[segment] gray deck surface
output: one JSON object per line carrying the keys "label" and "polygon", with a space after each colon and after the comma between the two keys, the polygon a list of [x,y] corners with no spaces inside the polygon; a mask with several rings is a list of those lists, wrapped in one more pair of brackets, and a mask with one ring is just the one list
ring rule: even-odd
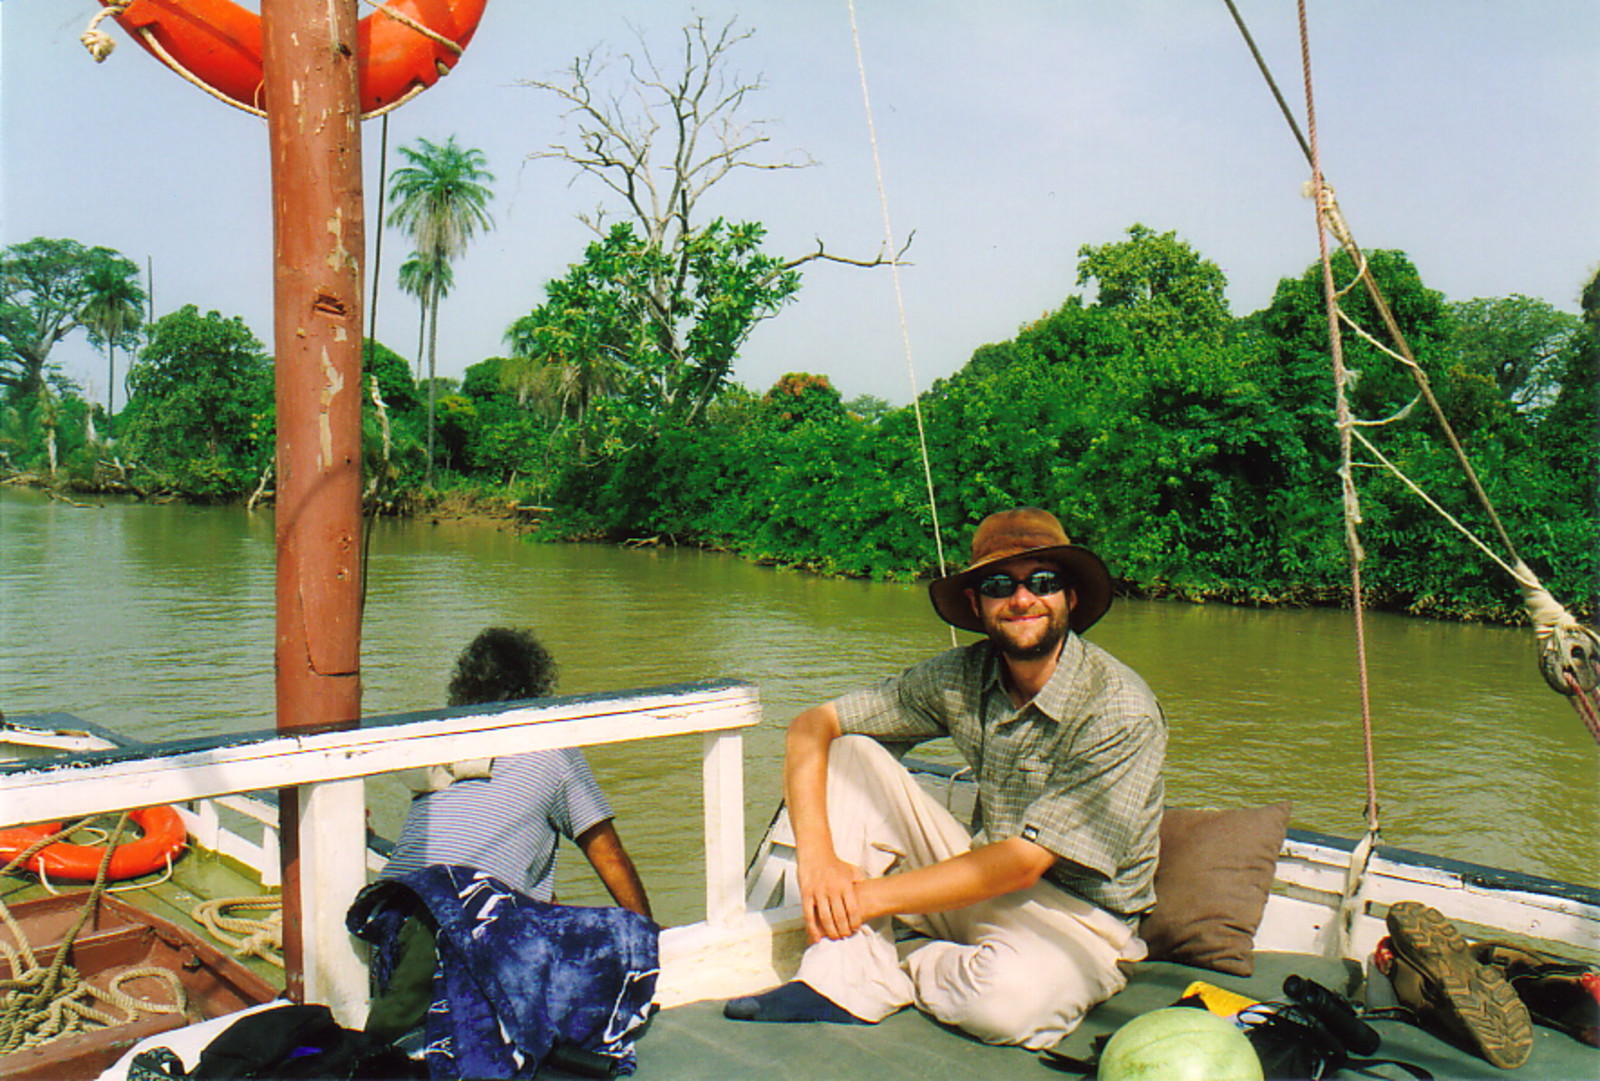
{"label": "gray deck surface", "polygon": [[[762,1081],[855,1081],[948,1081],[1064,1078],[1074,1076],[1052,1069],[1038,1053],[984,1045],[909,1008],[876,1026],[810,1024],[792,1025],[733,1022],[721,1017],[721,1003],[703,1002],[658,1013],[638,1043],[638,1081],[737,1081],[745,1078]],[[1061,1043],[1060,1051],[1087,1056],[1095,1036],[1108,1034],[1130,1018],[1173,1003],[1193,979],[1267,999],[1281,998],[1282,977],[1293,972],[1342,991],[1350,990],[1353,973],[1336,962],[1295,954],[1260,954],[1255,975],[1248,980],[1175,964],[1140,964],[1128,989],[1093,1011],[1078,1031]],[[1374,1021],[1385,1041],[1374,1056],[1401,1059],[1423,1067],[1439,1079],[1506,1078],[1593,1081],[1600,1078],[1600,1053],[1559,1032],[1537,1026],[1531,1061],[1514,1071],[1503,1071],[1402,1021]],[[1344,1079],[1411,1076],[1387,1065],[1364,1075],[1345,1070],[1333,1076]],[[541,1078],[561,1076],[544,1071]]]}

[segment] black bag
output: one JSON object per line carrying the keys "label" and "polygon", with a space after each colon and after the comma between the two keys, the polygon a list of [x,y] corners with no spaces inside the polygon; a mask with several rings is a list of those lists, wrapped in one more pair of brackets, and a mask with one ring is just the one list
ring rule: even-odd
{"label": "black bag", "polygon": [[338,1025],[327,1006],[319,1004],[287,1005],[251,1014],[235,1022],[206,1046],[188,1077],[194,1081],[233,1081],[237,1079],[377,1079],[426,1077],[426,1069],[395,1048]]}
{"label": "black bag", "polygon": [[1382,1039],[1376,1030],[1362,1020],[1354,1006],[1342,996],[1314,982],[1292,974],[1285,979],[1283,991],[1290,1001],[1247,1009],[1240,1016],[1247,1024],[1246,1033],[1260,1060],[1267,1081],[1316,1081],[1345,1069],[1366,1074],[1375,1065],[1394,1065],[1421,1081],[1431,1081],[1432,1074],[1420,1066],[1396,1060],[1364,1058],[1378,1049]]}

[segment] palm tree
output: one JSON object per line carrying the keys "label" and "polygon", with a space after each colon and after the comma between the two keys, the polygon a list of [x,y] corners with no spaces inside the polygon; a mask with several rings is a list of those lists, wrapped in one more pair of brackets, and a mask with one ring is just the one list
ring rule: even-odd
{"label": "palm tree", "polygon": [[415,147],[401,147],[399,152],[409,164],[395,172],[391,179],[389,224],[407,231],[414,240],[417,256],[430,264],[431,287],[422,298],[429,314],[427,427],[428,483],[432,483],[438,307],[444,291],[438,267],[447,266],[463,253],[476,232],[494,228],[486,207],[493,194],[486,184],[495,178],[484,168],[486,159],[481,150],[459,147],[452,135],[443,145],[419,138]]}
{"label": "palm tree", "polygon": [[86,276],[87,298],[79,317],[94,344],[104,348],[108,361],[107,429],[115,412],[115,350],[118,344],[127,346],[140,327],[146,295],[139,282],[137,266],[125,259],[109,255],[96,263]]}
{"label": "palm tree", "polygon": [[622,384],[625,351],[606,339],[606,324],[579,307],[561,307],[557,301],[516,320],[505,334],[514,361],[539,365],[550,380],[562,415],[573,416],[581,430],[594,400],[614,394]]}
{"label": "palm tree", "polygon": [[422,380],[421,367],[425,351],[430,305],[435,298],[441,299],[449,293],[453,286],[453,271],[447,261],[428,257],[419,252],[414,252],[398,269],[398,283],[401,291],[416,298],[420,304],[419,341],[414,363],[414,378],[419,384]]}

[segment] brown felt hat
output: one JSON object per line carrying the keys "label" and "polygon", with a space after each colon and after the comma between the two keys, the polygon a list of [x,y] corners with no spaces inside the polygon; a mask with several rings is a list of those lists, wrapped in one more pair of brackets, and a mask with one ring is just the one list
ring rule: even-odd
{"label": "brown felt hat", "polygon": [[1056,563],[1066,573],[1077,596],[1068,621],[1072,630],[1081,634],[1101,618],[1112,603],[1112,585],[1109,573],[1101,559],[1088,549],[1072,544],[1056,517],[1043,509],[1024,507],[993,513],[980,523],[972,540],[972,560],[964,570],[933,581],[928,588],[935,611],[947,622],[964,630],[983,632],[981,622],[965,594],[995,564],[1023,555]]}

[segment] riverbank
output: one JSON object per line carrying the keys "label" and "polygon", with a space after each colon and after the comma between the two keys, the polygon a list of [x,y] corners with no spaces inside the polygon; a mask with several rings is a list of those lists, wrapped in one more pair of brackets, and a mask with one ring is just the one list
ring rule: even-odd
{"label": "riverbank", "polygon": [[[593,530],[573,527],[556,507],[529,504],[513,492],[463,485],[454,487],[409,491],[383,502],[376,516],[435,524],[447,522],[507,532],[545,542],[606,545],[624,548],[680,547],[729,553],[752,564],[827,578],[860,578],[830,568],[828,558],[781,559],[679,534],[662,533],[637,536],[608,536]],[[1249,582],[1196,584],[1172,579],[1138,583],[1119,578],[1116,593],[1123,598],[1258,609],[1349,608],[1348,586],[1302,585],[1269,591]],[[1502,600],[1490,606],[1461,604],[1434,594],[1417,597],[1392,596],[1369,586],[1366,603],[1368,610],[1453,622],[1525,627],[1530,624],[1514,583],[1507,580]],[[0,485],[36,490],[55,501],[78,507],[95,507],[102,498],[130,499],[156,504],[230,505],[188,499],[179,493],[166,491],[145,492],[116,481],[100,484],[63,480],[54,482],[40,474],[14,473],[0,478]],[[1600,598],[1559,598],[1580,621],[1595,622]],[[265,486],[239,506],[271,505],[273,491]],[[963,561],[960,553],[950,553],[951,562]]]}

